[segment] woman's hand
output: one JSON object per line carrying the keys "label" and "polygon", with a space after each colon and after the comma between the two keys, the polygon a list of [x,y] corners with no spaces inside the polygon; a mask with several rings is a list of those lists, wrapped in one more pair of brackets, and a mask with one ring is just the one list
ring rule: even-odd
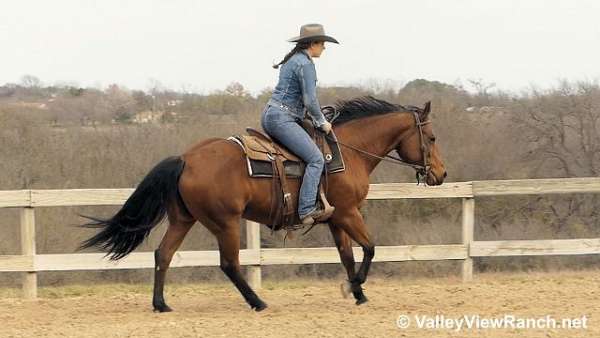
{"label": "woman's hand", "polygon": [[320,126],[320,128],[325,134],[329,134],[332,128],[332,126],[330,122],[326,121],[325,123]]}

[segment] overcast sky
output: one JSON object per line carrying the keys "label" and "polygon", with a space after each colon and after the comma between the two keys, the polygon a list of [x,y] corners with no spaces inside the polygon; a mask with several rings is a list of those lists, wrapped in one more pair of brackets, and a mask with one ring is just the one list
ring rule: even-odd
{"label": "overcast sky", "polygon": [[318,22],[325,26],[326,32],[339,40],[341,45],[328,44],[321,58],[316,61],[319,85],[365,84],[375,80],[400,85],[418,77],[452,83],[480,78],[506,90],[517,91],[533,84],[543,87],[555,85],[559,79],[592,80],[600,78],[600,1],[507,0],[451,1],[372,1],[338,0],[192,1],[180,0],[28,1],[18,0],[3,4],[0,13],[0,84],[19,81],[23,74],[34,74],[46,84],[65,82],[85,86],[105,86],[116,83],[137,89],[148,89],[154,79],[170,88],[204,93],[225,88],[231,81],[238,81],[254,93],[276,84],[278,71],[270,67],[294,46],[286,40],[299,34],[300,24]]}

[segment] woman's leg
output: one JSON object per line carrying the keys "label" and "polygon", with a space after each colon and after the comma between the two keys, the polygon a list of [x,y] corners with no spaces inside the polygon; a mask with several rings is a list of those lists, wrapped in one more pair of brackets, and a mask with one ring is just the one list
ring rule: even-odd
{"label": "woman's leg", "polygon": [[315,210],[318,186],[325,162],[322,154],[316,145],[304,129],[297,123],[293,117],[289,116],[286,112],[269,110],[263,120],[262,126],[267,133],[297,155],[306,163],[306,167],[302,183],[299,194],[298,213],[301,219],[308,214]]}

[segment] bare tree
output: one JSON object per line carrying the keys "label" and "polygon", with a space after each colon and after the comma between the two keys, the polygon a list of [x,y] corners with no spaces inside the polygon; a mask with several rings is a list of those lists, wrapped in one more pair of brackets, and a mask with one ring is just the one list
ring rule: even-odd
{"label": "bare tree", "polygon": [[[513,110],[514,125],[519,131],[521,145],[528,148],[522,166],[531,168],[529,177],[551,176],[570,177],[581,177],[598,176],[600,172],[600,94],[600,88],[597,83],[581,83],[571,84],[563,81],[558,88],[543,92],[534,89],[529,97],[519,100]],[[565,195],[562,200],[546,199],[531,200],[525,208],[529,212],[553,215],[547,222],[557,231],[567,231],[573,226],[585,227],[591,231],[597,228],[597,219],[599,215],[600,195]]]}
{"label": "bare tree", "polygon": [[249,96],[248,90],[247,92],[244,87],[241,83],[237,82],[232,82],[226,87],[225,92],[225,93],[229,95],[241,97],[245,97]]}
{"label": "bare tree", "polygon": [[487,96],[489,95],[488,91],[496,86],[496,83],[488,83],[486,82],[482,79],[469,79],[467,80],[470,84],[470,85],[474,87],[478,94],[479,95],[483,96]]}
{"label": "bare tree", "polygon": [[42,85],[40,79],[32,75],[27,74],[21,77],[21,85],[26,88],[32,89],[34,88],[38,88]]}
{"label": "bare tree", "polygon": [[600,89],[597,84],[587,83],[578,83],[574,86],[564,81],[559,88],[546,93],[534,91],[529,99],[521,100],[514,116],[516,124],[522,130],[523,140],[530,147],[529,160],[533,161],[538,171],[546,165],[557,167],[563,174],[569,177],[584,176],[598,176],[600,172],[600,109]]}

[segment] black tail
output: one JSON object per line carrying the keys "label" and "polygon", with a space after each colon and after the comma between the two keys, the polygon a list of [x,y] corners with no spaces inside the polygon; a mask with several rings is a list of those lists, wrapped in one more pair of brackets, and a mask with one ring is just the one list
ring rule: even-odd
{"label": "black tail", "polygon": [[106,220],[87,216],[82,216],[92,221],[81,226],[89,228],[103,228],[100,232],[82,243],[79,249],[87,248],[96,246],[106,251],[111,260],[117,260],[126,256],[142,243],[154,227],[164,219],[169,203],[177,203],[184,208],[178,189],[178,182],[185,165],[184,161],[179,156],[174,156],[165,159],[154,167],[141,182],[119,211],[111,218]]}

